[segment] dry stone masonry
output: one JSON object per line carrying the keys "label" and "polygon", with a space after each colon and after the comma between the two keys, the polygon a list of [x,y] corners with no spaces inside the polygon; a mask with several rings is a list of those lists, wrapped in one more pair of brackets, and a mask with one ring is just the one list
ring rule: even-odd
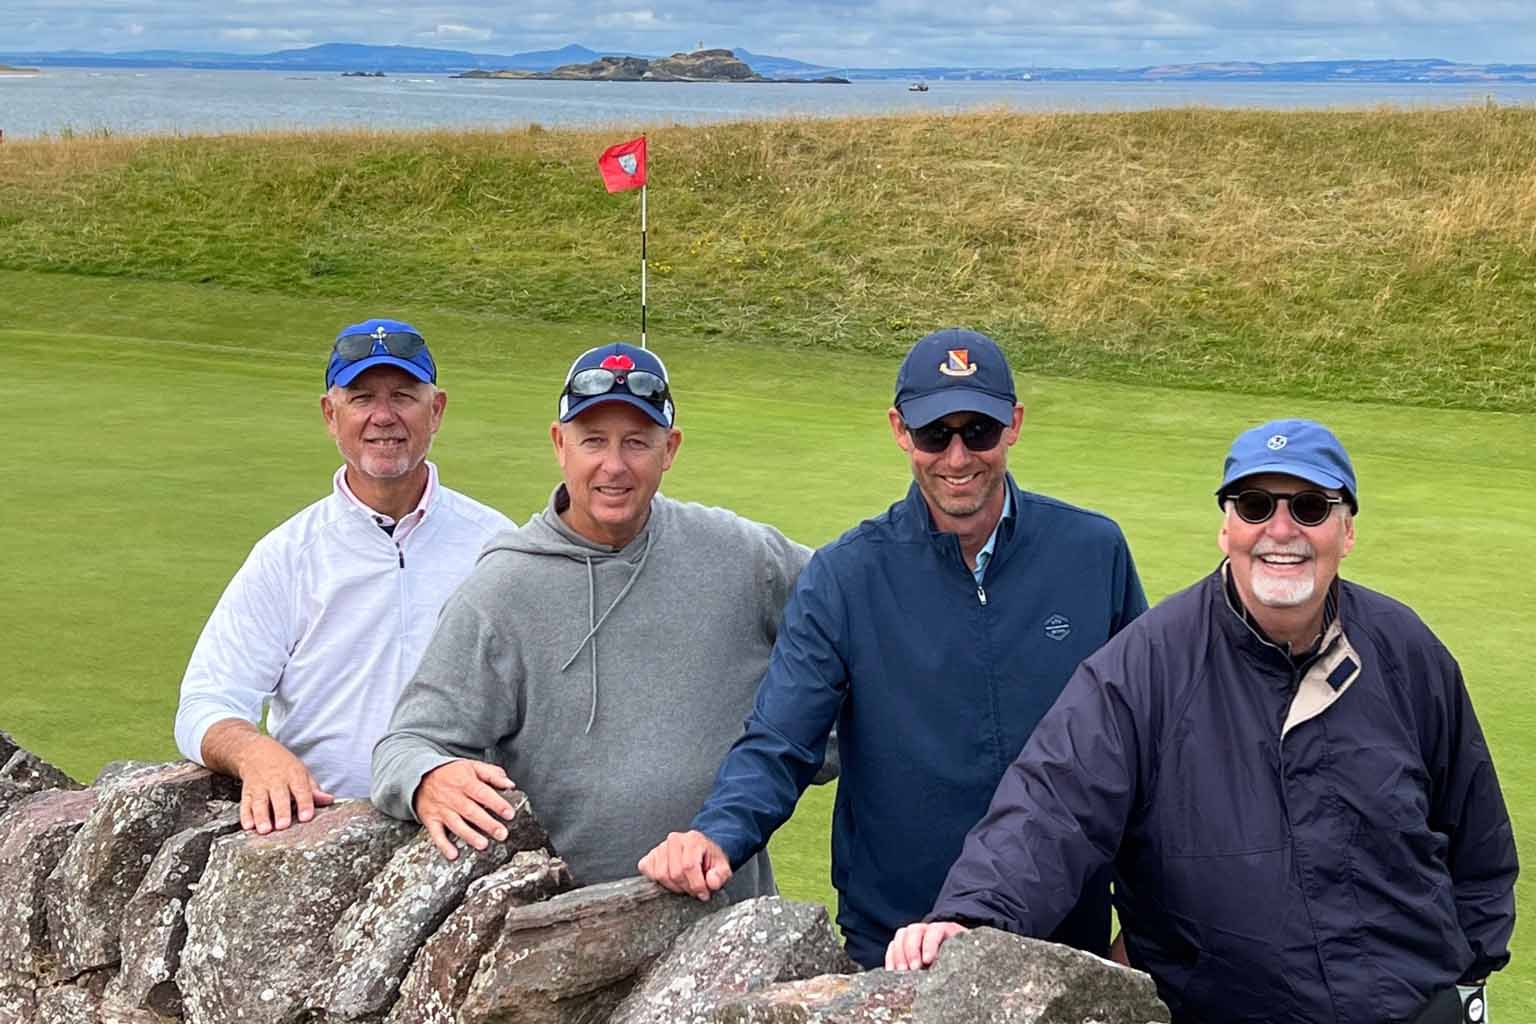
{"label": "dry stone masonry", "polygon": [[362,800],[319,809],[312,821],[262,837],[239,829],[236,785],[191,763],[115,763],[86,788],[0,733],[0,1024],[770,1024],[1149,1024],[1169,1019],[1147,976],[1072,950],[983,929],[954,938],[933,970],[917,973],[861,972],[843,953],[823,907],[770,897],[728,906],[671,894],[640,878],[579,888],[522,794],[515,795],[508,840],[446,862],[418,827],[383,816]]}

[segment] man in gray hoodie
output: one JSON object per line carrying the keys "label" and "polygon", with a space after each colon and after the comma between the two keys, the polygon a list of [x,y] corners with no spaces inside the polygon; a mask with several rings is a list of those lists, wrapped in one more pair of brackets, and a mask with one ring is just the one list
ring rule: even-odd
{"label": "man in gray hoodie", "polygon": [[[500,820],[512,811],[500,793],[515,785],[527,794],[555,846],[582,885],[631,876],[638,859],[708,797],[716,768],[741,729],[773,646],[784,604],[810,552],[769,527],[722,509],[670,500],[656,492],[682,441],[664,367],[655,354],[623,343],[584,352],[568,373],[551,436],[563,478],[545,511],[493,540],[466,581],[446,603],[425,654],[373,755],[373,800],[384,812],[423,823],[446,858],[457,857],[453,836],[480,850],[507,834]],[[727,896],[743,898],[775,891],[766,853],[735,874]]]}

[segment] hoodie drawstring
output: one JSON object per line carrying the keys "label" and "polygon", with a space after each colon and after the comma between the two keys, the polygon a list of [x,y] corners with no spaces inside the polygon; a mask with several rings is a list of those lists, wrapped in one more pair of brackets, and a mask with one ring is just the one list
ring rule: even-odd
{"label": "hoodie drawstring", "polygon": [[589,734],[595,720],[598,697],[597,645],[596,634],[608,617],[634,586],[646,564],[655,531],[647,531],[646,542],[635,570],[619,593],[600,617],[593,621],[595,610],[595,577],[591,557],[585,559],[588,572],[589,594],[589,630],[573,653],[561,667],[561,673],[571,666],[587,643],[591,640],[591,680],[592,698],[590,711],[584,734]]}

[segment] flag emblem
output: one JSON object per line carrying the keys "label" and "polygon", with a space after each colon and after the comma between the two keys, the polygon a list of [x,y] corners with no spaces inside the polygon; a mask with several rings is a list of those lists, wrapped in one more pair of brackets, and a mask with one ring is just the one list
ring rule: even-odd
{"label": "flag emblem", "polygon": [[611,193],[642,187],[647,184],[646,139],[642,136],[610,147],[599,156],[597,163],[606,190]]}
{"label": "flag emblem", "polygon": [[613,354],[604,358],[600,364],[600,368],[615,371],[626,371],[633,370],[635,365],[630,356],[622,354]]}
{"label": "flag emblem", "polygon": [[947,359],[939,368],[940,372],[948,376],[957,377],[971,376],[976,373],[978,368],[976,364],[970,361],[968,349],[952,349],[947,351]]}

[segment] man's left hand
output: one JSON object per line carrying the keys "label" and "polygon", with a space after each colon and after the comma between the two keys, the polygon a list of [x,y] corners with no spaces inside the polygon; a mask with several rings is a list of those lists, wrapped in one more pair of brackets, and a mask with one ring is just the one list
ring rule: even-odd
{"label": "man's left hand", "polygon": [[728,857],[720,846],[701,832],[690,831],[686,833],[673,832],[639,862],[638,869],[642,874],[674,892],[690,894],[700,900],[708,900],[711,894],[724,886],[733,874]]}
{"label": "man's left hand", "polygon": [[953,936],[968,931],[967,927],[955,922],[923,923],[919,922],[899,929],[888,946],[885,961],[886,969],[896,971],[917,970],[927,968],[935,962],[942,944]]}

